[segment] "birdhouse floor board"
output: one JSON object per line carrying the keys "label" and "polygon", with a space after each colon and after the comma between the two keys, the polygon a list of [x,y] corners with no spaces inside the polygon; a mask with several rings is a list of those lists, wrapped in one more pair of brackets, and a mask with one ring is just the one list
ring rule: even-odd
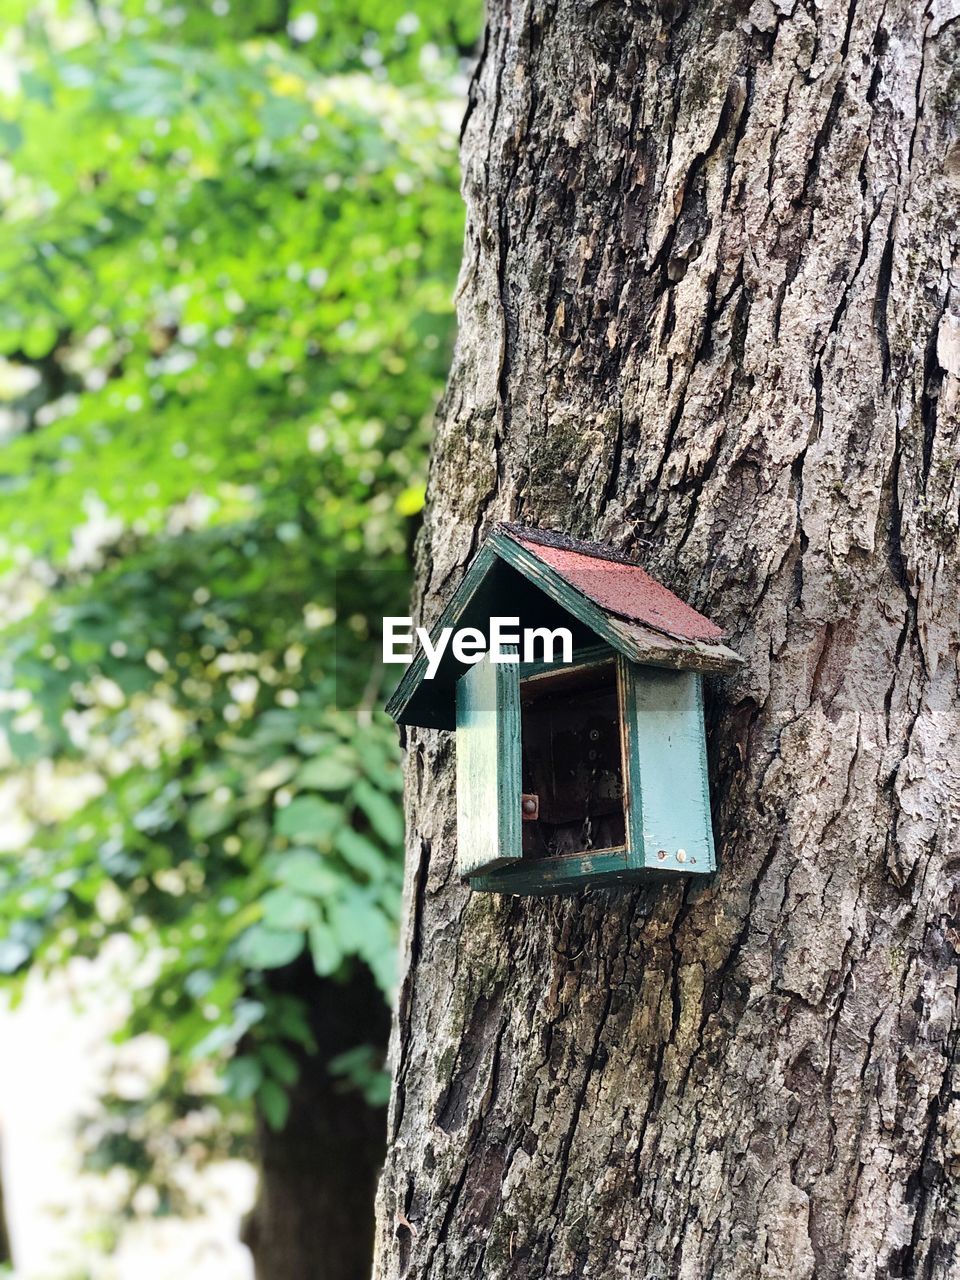
{"label": "birdhouse floor board", "polygon": [[675,881],[679,875],[689,880],[690,873],[674,867],[640,869],[633,865],[628,851],[621,849],[595,851],[588,855],[571,855],[539,860],[533,863],[522,862],[502,868],[482,876],[472,877],[469,882],[474,890],[496,892],[516,896],[552,896],[571,895],[586,888],[597,889],[612,889],[636,885],[649,887]]}

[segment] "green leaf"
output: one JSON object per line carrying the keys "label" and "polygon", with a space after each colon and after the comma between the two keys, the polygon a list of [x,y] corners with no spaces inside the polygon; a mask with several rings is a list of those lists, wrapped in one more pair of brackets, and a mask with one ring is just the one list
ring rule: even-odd
{"label": "green leaf", "polygon": [[315,901],[288,888],[280,888],[268,892],[262,900],[264,926],[272,930],[285,931],[305,930],[319,919],[319,910]]}
{"label": "green leaf", "polygon": [[330,976],[337,971],[343,961],[343,952],[334,933],[326,924],[318,923],[309,928],[309,943],[310,951],[316,973],[322,977]]}
{"label": "green leaf", "polygon": [[369,889],[356,888],[327,905],[330,923],[345,953],[358,955],[366,962],[382,990],[387,994],[392,991],[395,980],[396,956],[396,931],[393,923],[378,906]]}
{"label": "green leaf", "polygon": [[337,807],[315,797],[304,796],[296,798],[287,806],[279,810],[274,824],[278,833],[291,839],[321,841],[331,835],[342,820],[340,812]]}
{"label": "green leaf", "polygon": [[275,1131],[279,1131],[283,1129],[289,1116],[290,1102],[287,1094],[283,1088],[272,1079],[265,1079],[257,1092],[257,1100],[261,1111],[269,1127]]}
{"label": "green leaf", "polygon": [[398,794],[403,790],[403,777],[396,745],[391,739],[385,740],[372,734],[363,736],[356,744],[359,758],[368,777],[374,780],[379,789]]}
{"label": "green leaf", "polygon": [[279,857],[274,870],[275,878],[280,882],[291,887],[301,894],[321,898],[333,893],[340,887],[341,879],[327,863],[322,855],[315,850],[303,848],[294,848]]}
{"label": "green leaf", "polygon": [[344,828],[336,835],[335,846],[349,864],[372,879],[376,879],[386,874],[388,864],[384,853],[368,839],[351,828]]}
{"label": "green leaf", "polygon": [[316,1053],[317,1049],[303,1003],[292,997],[283,997],[274,1001],[273,1013],[273,1025],[277,1033],[287,1039],[303,1046],[311,1053]]}
{"label": "green leaf", "polygon": [[252,1000],[239,1000],[233,1010],[231,1021],[216,1025],[203,1037],[192,1045],[188,1056],[191,1062],[215,1056],[237,1044],[250,1028],[262,1020],[266,1012],[265,1006],[261,1002]]}
{"label": "green leaf", "polygon": [[297,786],[301,788],[325,791],[333,791],[344,790],[355,781],[357,774],[355,763],[351,760],[333,755],[327,755],[311,760],[302,766],[296,777]]}
{"label": "green leaf", "polygon": [[389,846],[399,847],[403,844],[404,831],[402,815],[396,803],[363,779],[354,787],[353,794],[354,798],[369,820],[374,830]]}
{"label": "green leaf", "polygon": [[0,973],[9,974],[15,973],[29,961],[31,954],[30,948],[23,943],[13,939],[0,939]]}
{"label": "green leaf", "polygon": [[0,119],[0,143],[5,151],[9,154],[15,151],[22,145],[23,137],[22,130],[16,121]]}
{"label": "green leaf", "polygon": [[296,959],[303,949],[305,939],[301,932],[276,930],[261,924],[255,924],[240,939],[238,952],[242,962],[249,967],[255,969],[271,969],[284,966]]}
{"label": "green leaf", "polygon": [[344,1052],[331,1059],[326,1066],[330,1075],[343,1082],[347,1087],[361,1091],[368,1105],[375,1107],[385,1106],[389,1101],[391,1086],[390,1074],[382,1066],[382,1054],[369,1044],[362,1044]]}
{"label": "green leaf", "polygon": [[233,1058],[226,1066],[223,1073],[224,1084],[228,1093],[239,1101],[244,1101],[254,1096],[263,1081],[264,1075],[262,1065],[254,1058],[247,1055]]}
{"label": "green leaf", "polygon": [[203,840],[224,830],[231,825],[236,813],[236,804],[233,795],[227,800],[210,796],[191,804],[188,819],[188,828],[194,839]]}
{"label": "green leaf", "polygon": [[298,756],[284,756],[270,764],[252,779],[253,786],[269,790],[274,790],[289,781],[296,773],[299,766]]}
{"label": "green leaf", "polygon": [[259,1058],[271,1075],[284,1085],[291,1086],[298,1080],[300,1073],[300,1067],[294,1056],[278,1044],[265,1044],[259,1048]]}

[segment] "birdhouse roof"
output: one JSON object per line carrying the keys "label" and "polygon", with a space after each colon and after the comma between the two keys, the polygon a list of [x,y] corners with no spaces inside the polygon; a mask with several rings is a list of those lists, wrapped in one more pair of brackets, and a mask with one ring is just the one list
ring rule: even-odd
{"label": "birdhouse roof", "polygon": [[665,635],[681,641],[717,641],[724,638],[724,631],[650,576],[644,569],[602,545],[578,541],[555,533],[501,523],[499,530],[563,578],[566,583],[609,613],[648,626]]}
{"label": "birdhouse roof", "polygon": [[[484,631],[491,616],[520,617],[520,627],[571,625],[576,649],[603,641],[636,664],[719,673],[737,668],[742,659],[723,643],[725,632],[649,575],[643,568],[608,546],[573,539],[557,532],[503,523],[495,526],[468,567],[459,586],[430,631],[433,638],[444,628],[477,627]],[[455,728],[455,685],[466,666],[455,659],[448,649],[433,680],[426,681],[426,659],[422,652],[411,662],[386,709],[400,723],[442,728]]]}

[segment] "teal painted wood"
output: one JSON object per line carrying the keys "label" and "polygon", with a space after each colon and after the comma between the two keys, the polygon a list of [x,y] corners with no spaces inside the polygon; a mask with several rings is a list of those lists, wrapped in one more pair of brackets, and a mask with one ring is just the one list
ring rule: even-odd
{"label": "teal painted wood", "polygon": [[632,864],[655,870],[678,870],[688,874],[710,873],[716,868],[710,809],[701,677],[694,672],[677,672],[625,663],[625,721],[631,804],[628,816],[628,843],[633,855]]}
{"label": "teal painted wood", "polygon": [[521,856],[521,781],[519,663],[493,663],[486,656],[463,674],[456,686],[457,752],[458,868],[462,878],[509,864]]}
{"label": "teal painted wood", "polygon": [[707,843],[707,854],[710,872],[716,871],[716,859],[709,780],[709,766],[707,748],[704,706],[704,676],[694,673],[696,708],[696,721],[699,727],[699,751],[701,794]]}
{"label": "teal painted wood", "polygon": [[643,828],[643,803],[640,753],[636,728],[637,718],[635,687],[638,673],[643,671],[620,655],[618,659],[618,690],[621,724],[621,748],[623,761],[625,821],[628,866],[634,870],[641,870],[645,867]]}
{"label": "teal painted wood", "polygon": [[542,859],[521,859],[469,878],[473,889],[522,896],[546,896],[571,893],[581,889],[660,883],[677,878],[710,874],[716,867],[710,810],[701,676],[692,672],[674,672],[633,664],[620,657],[618,664],[624,755],[627,843],[626,848]]}
{"label": "teal painted wood", "polygon": [[545,894],[585,887],[601,877],[609,882],[626,876],[629,871],[625,849],[619,849],[587,854],[569,854],[558,857],[522,860],[500,871],[471,879],[471,886],[475,889],[525,895]]}

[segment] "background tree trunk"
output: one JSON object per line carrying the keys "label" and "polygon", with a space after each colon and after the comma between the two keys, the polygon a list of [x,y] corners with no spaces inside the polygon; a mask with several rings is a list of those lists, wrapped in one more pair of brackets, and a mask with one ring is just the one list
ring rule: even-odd
{"label": "background tree trunk", "polygon": [[960,1274],[960,1104],[956,1082],[960,792],[958,695],[960,326],[956,258],[960,196],[958,5],[954,0],[691,0],[495,0],[463,136],[468,228],[459,299],[461,334],[438,431],[420,563],[419,604],[433,618],[491,520],[506,517],[611,541],[731,631],[747,662],[743,675],[715,684],[708,711],[719,872],[714,881],[540,901],[470,893],[456,881],[453,735],[415,731],[409,749],[406,961],[394,1041],[395,1085],[379,1211],[377,1277],[471,1277],[954,1277]]}
{"label": "background tree trunk", "polygon": [[7,1265],[12,1265],[12,1252],[6,1215],[2,1169],[0,1169],[0,1266]]}
{"label": "background tree trunk", "polygon": [[290,1116],[282,1131],[274,1132],[261,1119],[256,1134],[261,1177],[258,1201],[244,1223],[243,1238],[253,1255],[257,1280],[368,1280],[373,1242],[373,1205],[376,1180],[384,1155],[384,1114],[382,1108],[372,1108],[357,1089],[347,1089],[325,1069],[328,1060],[364,1041],[381,1046],[386,1040],[388,1019],[383,997],[366,968],[360,966],[346,985],[316,978],[309,960],[277,975],[276,980],[285,979],[285,989],[302,997],[311,1011],[313,1031],[320,1050],[319,1055],[303,1055],[299,1082],[292,1091]]}

